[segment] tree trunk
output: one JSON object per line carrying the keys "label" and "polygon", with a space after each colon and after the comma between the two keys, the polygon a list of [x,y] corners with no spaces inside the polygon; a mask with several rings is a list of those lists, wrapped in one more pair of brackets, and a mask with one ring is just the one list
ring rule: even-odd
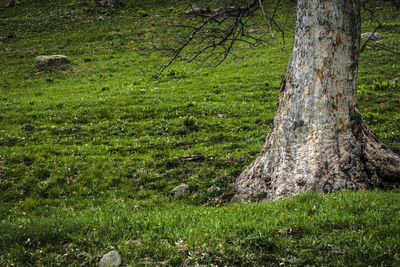
{"label": "tree trunk", "polygon": [[298,0],[294,46],[287,70],[281,85],[281,91],[272,129],[267,137],[261,152],[255,160],[236,180],[236,200],[247,201],[253,195],[258,195],[264,200],[278,199],[312,191],[327,193],[345,189],[349,190],[394,187],[400,183],[400,156],[386,149],[385,146],[367,126],[358,111],[356,99],[356,83],[360,38],[360,0]]}

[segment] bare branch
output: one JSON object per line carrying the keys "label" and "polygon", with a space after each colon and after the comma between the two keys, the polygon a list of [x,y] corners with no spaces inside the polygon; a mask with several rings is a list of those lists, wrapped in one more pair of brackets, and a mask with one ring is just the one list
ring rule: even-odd
{"label": "bare branch", "polygon": [[[269,26],[269,30],[272,37],[275,41],[282,45],[280,41],[275,37],[273,29],[273,24],[276,25],[278,24],[273,19],[276,13],[279,1],[277,3],[276,1],[274,12],[272,16],[270,18],[265,11],[264,7],[262,2],[263,2],[262,0],[258,0],[259,5],[263,14],[267,21]],[[283,31],[282,32],[283,34]],[[283,45],[284,47],[284,44]]]}
{"label": "bare branch", "polygon": [[396,51],[393,50],[382,45],[375,43],[374,46],[375,46],[382,49],[392,53],[392,54],[399,55],[400,55],[400,52]]}
{"label": "bare branch", "polygon": [[191,42],[196,34],[211,21],[212,18],[209,18],[209,19],[202,23],[198,28],[193,31],[185,43],[179,48],[178,49],[172,59],[165,65],[164,66],[158,74],[157,74],[156,78],[157,80],[162,73],[162,72],[173,63],[180,54],[185,47]]}
{"label": "bare branch", "polygon": [[369,41],[373,39],[372,38],[377,31],[378,29],[382,27],[382,23],[379,21],[375,15],[375,12],[371,9],[367,7],[367,2],[369,1],[364,1],[360,4],[362,4],[362,8],[368,13],[370,14],[370,20],[371,22],[376,21],[378,25],[377,26],[374,30],[372,34],[370,35],[361,48],[359,52],[360,55],[365,49]]}
{"label": "bare branch", "polygon": [[[209,7],[205,8],[192,5],[182,16],[187,19],[192,19],[185,25],[178,25],[179,28],[188,30],[184,38],[184,42],[178,45],[176,49],[165,49],[173,52],[172,58],[160,69],[155,78],[158,79],[166,69],[172,65],[178,60],[189,62],[200,59],[203,62],[208,59],[213,58],[217,65],[221,64],[228,56],[237,42],[245,43],[252,47],[262,43],[268,43],[267,34],[268,30],[264,31],[260,34],[255,31],[253,32],[245,31],[249,27],[249,21],[256,11],[260,9],[267,22],[269,30],[269,36],[281,46],[285,47],[284,32],[279,26],[275,19],[279,5],[282,0],[275,0],[275,5],[271,8],[272,14],[269,16],[264,7],[265,0],[249,0],[248,4],[232,6],[223,6],[213,9]],[[282,35],[282,41],[279,40],[276,35],[277,32]],[[200,48],[196,51],[190,51],[195,46]],[[198,21],[199,25],[194,25]]]}

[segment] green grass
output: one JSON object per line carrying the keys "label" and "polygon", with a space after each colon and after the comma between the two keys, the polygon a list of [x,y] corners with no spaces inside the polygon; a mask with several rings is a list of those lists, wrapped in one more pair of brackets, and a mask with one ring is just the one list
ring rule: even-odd
{"label": "green grass", "polygon": [[[287,47],[265,46],[249,49],[241,44],[234,52],[242,57],[230,57],[218,68],[176,62],[156,83],[152,78],[161,65],[169,60],[168,56],[152,48],[151,41],[170,42],[167,21],[186,9],[179,1],[123,1],[123,7],[115,10],[96,7],[91,1],[24,1],[16,8],[3,8],[7,1],[0,0],[0,37],[13,34],[17,37],[0,44],[0,196],[0,265],[78,265],[85,262],[92,264],[112,246],[122,253],[125,264],[140,265],[180,264],[253,265],[346,265],[399,265],[399,192],[359,192],[325,196],[307,195],[290,200],[250,205],[228,204],[233,195],[233,181],[258,153],[272,124],[280,83],[290,55],[294,10],[285,5],[284,10],[291,10],[287,27]],[[400,56],[372,46],[361,55],[358,85],[359,106],[365,120],[388,146],[400,147],[400,80],[393,84],[388,81],[400,74]],[[380,31],[386,38],[379,43],[399,52],[400,41],[400,15],[381,4],[376,15],[386,22]],[[40,70],[34,66],[35,57],[44,54],[66,54],[73,62],[65,67]],[[169,197],[169,191],[181,183],[188,183],[192,194],[176,200]],[[200,154],[205,160],[185,162],[180,158]],[[363,32],[374,30],[364,13]]]}
{"label": "green grass", "polygon": [[[378,266],[397,266],[400,262],[400,235],[399,192],[369,192],[341,193],[333,195],[325,195],[307,194],[288,200],[267,203],[241,204],[213,207],[192,206],[165,198],[153,198],[149,200],[139,200],[115,197],[111,198],[94,198],[80,203],[65,201],[57,208],[46,209],[48,201],[33,199],[24,205],[28,212],[17,217],[8,217],[0,223],[0,231],[1,237],[0,248],[3,252],[3,265],[12,263],[24,265],[37,264],[50,265],[55,263],[66,264],[76,264],[96,261],[98,256],[112,249],[116,249],[123,255],[125,264],[138,265],[191,265],[199,264],[223,266],[276,265],[293,265]],[[37,204],[41,206],[40,210],[44,214],[36,215],[28,214]]]}

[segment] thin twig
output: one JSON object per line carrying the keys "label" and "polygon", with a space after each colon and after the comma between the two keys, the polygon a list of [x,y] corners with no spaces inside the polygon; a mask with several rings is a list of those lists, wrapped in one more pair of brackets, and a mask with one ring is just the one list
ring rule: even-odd
{"label": "thin twig", "polygon": [[400,52],[399,52],[392,50],[391,49],[376,43],[373,45],[382,49],[392,53],[396,55],[400,55]]}
{"label": "thin twig", "polygon": [[269,28],[270,33],[272,38],[281,45],[281,42],[275,37],[274,32],[272,28],[272,24],[271,19],[270,19],[265,11],[264,7],[262,3],[262,0],[258,0],[259,5],[264,16],[267,20]]}

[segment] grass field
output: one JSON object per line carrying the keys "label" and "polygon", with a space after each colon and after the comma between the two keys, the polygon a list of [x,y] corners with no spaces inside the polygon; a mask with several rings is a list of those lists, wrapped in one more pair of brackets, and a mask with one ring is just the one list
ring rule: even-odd
{"label": "grass field", "polygon": [[[153,48],[152,43],[170,43],[173,30],[169,25],[170,19],[177,19],[188,7],[180,1],[123,1],[120,9],[101,8],[88,1],[22,1],[18,7],[5,8],[8,1],[0,0],[0,37],[13,35],[0,42],[0,197],[0,266],[49,265],[94,265],[102,255],[115,248],[122,254],[124,265],[219,265],[301,265],[327,265],[400,266],[400,192],[343,192],[332,195],[307,194],[293,199],[268,203],[228,204],[233,195],[233,181],[258,153],[272,124],[280,83],[290,55],[295,11],[290,5],[283,5],[280,19],[286,20],[286,47],[266,45],[250,49],[242,43],[220,67],[179,62],[168,68],[157,82],[153,78],[158,69],[170,59],[169,54]],[[377,46],[383,46],[392,51],[400,51],[400,14],[384,3],[378,3],[375,14],[384,24],[378,31],[385,37],[379,44],[371,43],[361,55],[357,90],[360,110],[368,124],[387,145],[398,150],[400,146],[400,80],[389,82],[400,75],[400,56]],[[64,54],[70,58],[71,64],[56,68],[38,69],[34,64],[36,55]],[[175,199],[169,196],[170,190],[182,183],[189,184],[190,194]],[[363,32],[373,31],[376,26],[364,12]],[[189,156],[199,156],[197,161],[183,160]]]}

